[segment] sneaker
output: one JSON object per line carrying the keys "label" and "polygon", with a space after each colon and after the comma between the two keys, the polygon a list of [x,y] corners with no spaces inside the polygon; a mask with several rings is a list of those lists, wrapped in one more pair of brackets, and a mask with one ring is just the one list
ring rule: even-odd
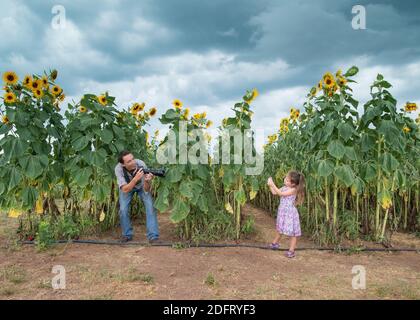
{"label": "sneaker", "polygon": [[155,238],[153,239],[149,239],[149,244],[155,244],[162,243],[161,239],[160,241],[159,238]]}
{"label": "sneaker", "polygon": [[295,256],[295,252],[293,251],[287,251],[285,254],[286,257],[289,258],[294,258]]}
{"label": "sneaker", "polygon": [[123,236],[120,238],[120,242],[123,243],[125,243],[131,241],[132,241],[132,237]]}
{"label": "sneaker", "polygon": [[281,246],[277,243],[271,243],[270,246],[270,248],[274,250],[278,250],[280,247]]}

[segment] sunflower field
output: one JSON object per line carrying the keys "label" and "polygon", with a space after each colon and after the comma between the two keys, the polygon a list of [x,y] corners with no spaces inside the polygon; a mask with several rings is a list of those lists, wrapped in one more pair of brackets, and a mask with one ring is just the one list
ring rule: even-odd
{"label": "sunflower field", "polygon": [[[335,74],[326,73],[307,95],[307,100],[301,108],[292,108],[289,117],[280,120],[279,130],[269,136],[263,151],[264,169],[262,174],[254,176],[246,175],[244,164],[236,163],[232,157],[230,163],[216,163],[211,153],[205,163],[167,164],[167,177],[153,179],[155,206],[160,212],[169,212],[180,239],[199,240],[238,239],[252,230],[253,218],[244,216],[243,207],[247,202],[276,214],[279,199],[272,196],[265,183],[271,175],[279,186],[288,171],[294,169],[303,172],[307,180],[305,204],[299,207],[302,226],[306,233],[321,244],[339,243],[345,239],[389,240],[394,230],[420,232],[419,198],[420,180],[419,116],[415,121],[409,114],[417,111],[417,104],[409,102],[400,109],[391,92],[391,84],[380,74],[369,88],[371,99],[361,109],[352,94],[351,84],[359,68],[353,67],[343,74],[340,70]],[[118,153],[123,150],[132,150],[136,158],[143,159],[149,167],[159,167],[158,152],[173,140],[178,141],[185,130],[195,132],[195,136],[189,136],[186,145],[177,144],[172,156],[179,161],[198,139],[205,139],[209,147],[212,138],[208,132],[213,123],[205,113],[193,114],[177,98],[158,120],[173,133],[158,141],[158,132],[148,133],[149,120],[157,114],[157,107],[147,108],[145,103],[135,103],[129,106],[116,106],[115,98],[106,92],[101,94],[86,94],[77,102],[69,103],[61,113],[65,93],[57,82],[57,70],[40,74],[27,75],[20,81],[16,73],[10,71],[3,74],[4,89],[3,102],[0,106],[0,208],[19,220],[19,233],[22,238],[50,239],[70,238],[114,228],[119,222],[118,188],[115,182],[114,170]],[[252,115],[259,110],[253,104],[259,92],[255,89],[247,91],[218,128],[244,132],[252,127]],[[141,211],[141,203],[134,201],[132,213]],[[251,135],[251,154],[257,155]],[[226,139],[221,134],[214,139]]]}

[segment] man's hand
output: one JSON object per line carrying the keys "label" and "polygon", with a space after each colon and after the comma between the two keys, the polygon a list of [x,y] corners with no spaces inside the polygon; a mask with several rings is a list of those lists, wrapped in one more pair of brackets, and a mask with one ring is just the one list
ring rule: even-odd
{"label": "man's hand", "polygon": [[140,168],[137,172],[133,178],[133,179],[136,183],[141,180],[142,176],[143,178],[144,173],[142,168]]}

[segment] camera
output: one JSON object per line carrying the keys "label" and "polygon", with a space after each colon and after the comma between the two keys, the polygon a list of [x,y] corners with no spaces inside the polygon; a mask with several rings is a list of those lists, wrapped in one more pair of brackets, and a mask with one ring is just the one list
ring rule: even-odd
{"label": "camera", "polygon": [[165,169],[156,169],[148,168],[138,167],[134,173],[134,175],[136,174],[138,170],[142,169],[145,175],[150,173],[154,175],[155,176],[161,177],[165,177],[166,172]]}

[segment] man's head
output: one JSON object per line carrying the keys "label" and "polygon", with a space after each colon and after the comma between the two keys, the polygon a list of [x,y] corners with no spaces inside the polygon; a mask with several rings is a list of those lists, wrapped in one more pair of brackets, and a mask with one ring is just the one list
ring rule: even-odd
{"label": "man's head", "polygon": [[130,171],[135,169],[136,167],[136,162],[134,157],[132,153],[126,150],[123,151],[119,153],[118,159],[119,163],[121,163],[126,169]]}

